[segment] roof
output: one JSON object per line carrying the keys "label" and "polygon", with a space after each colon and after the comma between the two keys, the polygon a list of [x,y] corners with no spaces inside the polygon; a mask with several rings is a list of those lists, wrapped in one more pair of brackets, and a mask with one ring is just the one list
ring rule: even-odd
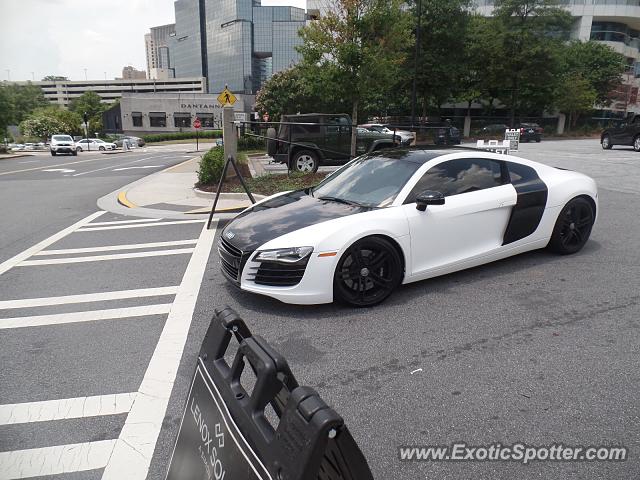
{"label": "roof", "polygon": [[431,147],[418,147],[398,149],[390,149],[377,152],[374,152],[373,155],[382,156],[393,159],[402,160],[422,164],[441,156],[456,153],[468,152],[473,151],[477,151],[476,149],[469,147],[454,146],[450,147],[436,146]]}

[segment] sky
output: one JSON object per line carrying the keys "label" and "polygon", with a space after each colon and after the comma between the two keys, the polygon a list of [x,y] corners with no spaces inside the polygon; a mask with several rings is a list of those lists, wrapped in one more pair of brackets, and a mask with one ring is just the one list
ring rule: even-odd
{"label": "sky", "polygon": [[[72,80],[84,80],[86,71],[86,79],[97,80],[120,78],[123,66],[131,65],[140,70],[146,70],[144,35],[153,26],[175,23],[173,0],[0,0],[0,80],[40,80],[47,75],[58,75],[67,77]],[[262,6],[289,5],[304,8],[307,0],[262,0]]]}

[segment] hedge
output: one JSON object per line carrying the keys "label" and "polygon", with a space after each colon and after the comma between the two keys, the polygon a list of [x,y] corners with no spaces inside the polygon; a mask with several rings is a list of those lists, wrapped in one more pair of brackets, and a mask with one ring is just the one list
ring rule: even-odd
{"label": "hedge", "polygon": [[[190,131],[188,132],[181,132],[167,133],[143,135],[141,138],[147,143],[151,143],[158,142],[175,140],[196,139],[196,133]],[[199,133],[198,138],[206,139],[215,138],[222,138],[222,130],[207,130]]]}
{"label": "hedge", "polygon": [[238,151],[249,150],[254,150],[265,149],[265,139],[257,137],[249,136],[243,136],[238,139]]}
{"label": "hedge", "polygon": [[225,160],[223,147],[214,147],[207,152],[202,158],[200,162],[200,167],[197,173],[198,177],[198,182],[201,184],[215,184],[219,182],[223,172]]}

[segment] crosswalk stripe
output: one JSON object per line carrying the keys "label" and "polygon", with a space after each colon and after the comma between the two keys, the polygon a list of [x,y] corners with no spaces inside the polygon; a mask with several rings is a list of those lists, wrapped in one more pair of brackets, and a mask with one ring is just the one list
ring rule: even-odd
{"label": "crosswalk stripe", "polygon": [[113,451],[116,441],[115,439],[83,443],[60,445],[56,446],[4,452],[0,452],[0,480],[9,480],[99,469],[106,466]]}
{"label": "crosswalk stripe", "polygon": [[118,291],[83,294],[53,297],[48,297],[0,301],[0,310],[56,305],[102,301],[155,296],[173,295],[178,291],[178,286],[171,286],[167,287],[159,287],[143,289],[137,289]]}
{"label": "crosswalk stripe", "polygon": [[80,257],[60,258],[37,260],[27,260],[18,264],[16,267],[50,265],[57,264],[81,263],[85,262],[102,261],[128,259],[161,256],[166,256],[192,253],[195,250],[192,248],[186,248],[182,249],[159,250],[144,252],[137,252],[117,254]]}
{"label": "crosswalk stripe", "polygon": [[86,224],[87,227],[101,226],[118,225],[132,224],[141,223],[145,223],[156,222],[161,220],[160,218],[148,219],[143,219],[128,220],[120,221],[116,221],[94,222]]}
{"label": "crosswalk stripe", "polygon": [[188,220],[172,221],[152,223],[143,223],[127,225],[104,226],[91,228],[85,227],[81,228],[75,231],[77,232],[87,232],[107,230],[123,229],[134,228],[157,227],[162,226],[184,224],[197,223],[201,223],[206,220],[197,219],[195,220]]}
{"label": "crosswalk stripe", "polygon": [[31,316],[7,318],[0,319],[0,330],[5,329],[21,328],[56,325],[104,320],[119,319],[124,319],[143,316],[160,315],[169,313],[172,304],[156,304],[152,305],[123,308],[98,310],[44,315]]}
{"label": "crosswalk stripe", "polygon": [[64,255],[69,254],[91,253],[96,252],[126,250],[131,250],[151,248],[157,248],[170,246],[193,245],[197,244],[197,239],[191,239],[187,240],[159,242],[132,244],[126,244],[97,247],[92,247],[69,249],[45,250],[34,254],[34,256]]}
{"label": "crosswalk stripe", "polygon": [[41,401],[0,405],[0,425],[6,425],[39,422],[120,414],[129,412],[136,396],[136,392],[122,393]]}

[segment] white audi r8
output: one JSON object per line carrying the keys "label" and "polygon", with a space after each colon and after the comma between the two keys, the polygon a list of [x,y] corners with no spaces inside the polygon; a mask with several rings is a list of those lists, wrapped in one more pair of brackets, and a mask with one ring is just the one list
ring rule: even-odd
{"label": "white audi r8", "polygon": [[397,286],[457,271],[532,250],[547,247],[560,255],[578,252],[587,242],[597,216],[598,198],[596,181],[580,173],[556,168],[513,156],[461,148],[442,150],[385,150],[356,158],[329,176],[316,187],[274,195],[252,206],[240,214],[223,229],[218,245],[222,271],[229,280],[244,290],[273,297],[287,303],[300,304],[330,303],[335,299],[357,306],[371,306],[387,298]]}

